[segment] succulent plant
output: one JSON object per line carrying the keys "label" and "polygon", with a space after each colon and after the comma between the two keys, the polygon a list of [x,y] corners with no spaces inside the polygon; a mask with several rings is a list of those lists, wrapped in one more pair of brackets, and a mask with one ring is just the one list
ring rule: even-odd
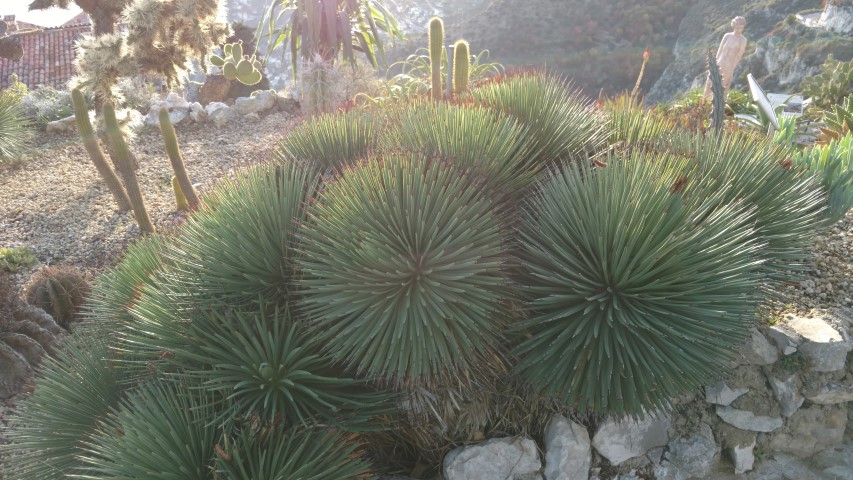
{"label": "succulent plant", "polygon": [[27,302],[46,311],[65,329],[69,329],[70,325],[77,317],[78,312],[86,299],[90,291],[90,286],[86,278],[79,269],[71,266],[60,266],[56,267],[46,267],[36,272],[28,283],[23,294]]}
{"label": "succulent plant", "polygon": [[211,64],[221,68],[226,79],[231,80],[236,80],[246,85],[256,85],[261,81],[262,77],[261,69],[262,67],[261,63],[254,54],[251,57],[243,54],[243,48],[242,41],[236,43],[226,44],[222,46],[223,55],[211,55],[210,60]]}
{"label": "succulent plant", "polygon": [[828,224],[833,224],[842,219],[853,206],[853,133],[848,133],[840,139],[834,139],[825,144],[805,149],[794,155],[793,160],[795,164],[809,170],[819,178],[822,186],[826,193],[827,207],[826,216]]}
{"label": "succulent plant", "polygon": [[143,195],[141,191],[136,173],[137,163],[136,157],[129,148],[116,118],[115,109],[109,101],[103,104],[103,113],[106,135],[118,169],[124,181],[124,185],[138,226],[143,233],[154,233],[155,228],[148,214]]}
{"label": "succulent plant", "polygon": [[20,301],[12,288],[8,273],[0,271],[0,364],[4,366],[0,371],[0,399],[7,399],[20,392],[24,384],[32,378],[33,370],[47,353],[51,352],[58,339],[64,334],[64,330],[43,310]]}
{"label": "succulent plant", "polygon": [[707,55],[707,63],[709,71],[709,77],[711,84],[711,90],[713,94],[711,125],[716,132],[720,132],[723,126],[725,118],[725,104],[726,94],[719,66],[716,61],[716,56],[712,50],[708,50]]}
{"label": "succulent plant", "polygon": [[457,97],[469,91],[470,71],[471,60],[470,55],[470,48],[468,42],[464,40],[458,40],[454,45],[453,82],[453,93]]}
{"label": "succulent plant", "polygon": [[[750,239],[752,218],[745,205],[687,207],[672,187],[677,180],[671,172],[683,170],[685,160],[645,154],[627,160],[611,155],[605,168],[591,169],[573,165],[547,181],[533,203],[522,233],[522,288],[529,300],[529,318],[518,324],[520,371],[532,384],[583,412],[635,416],[669,406],[674,399],[716,378],[749,333],[752,322],[749,300],[757,289],[759,242]],[[683,166],[662,169],[672,161]]]}
{"label": "succulent plant", "polygon": [[165,148],[170,160],[175,175],[173,178],[173,186],[176,185],[180,188],[175,189],[176,199],[181,210],[181,203],[179,195],[183,197],[183,201],[186,205],[185,209],[196,209],[199,203],[199,199],[189,178],[180,150],[175,130],[170,119],[168,110],[164,108],[159,111],[159,121],[165,144]]}
{"label": "succulent plant", "polygon": [[314,163],[325,170],[340,170],[373,152],[377,145],[380,134],[380,117],[371,111],[358,109],[336,114],[319,115],[308,120],[288,133],[276,149],[276,156],[283,161],[300,161]]}
{"label": "succulent plant", "polygon": [[838,61],[830,53],[820,68],[821,72],[819,74],[803,79],[801,86],[804,96],[812,98],[814,104],[822,108],[829,108],[842,102],[844,98],[850,95],[853,90],[853,59],[845,62]]}
{"label": "succulent plant", "polygon": [[303,253],[299,259],[301,308],[317,335],[327,346],[327,354],[357,371],[399,385],[466,369],[477,353],[485,351],[497,338],[506,315],[502,302],[506,297],[507,273],[503,266],[503,236],[488,201],[462,171],[424,156],[391,155],[371,158],[359,166],[348,168],[335,180],[326,184],[316,203],[310,207],[308,219],[300,235]]}
{"label": "succulent plant", "polygon": [[429,41],[429,57],[431,69],[431,88],[430,90],[432,99],[436,101],[440,101],[442,97],[442,79],[441,70],[443,62],[444,46],[444,25],[442,20],[436,16],[430,19],[428,27]]}
{"label": "succulent plant", "polygon": [[79,88],[75,88],[71,92],[77,126],[86,149],[99,174],[111,193],[120,211],[126,211],[131,210],[131,203],[120,180],[108,162],[100,146],[96,135],[89,118],[88,104]]}
{"label": "succulent plant", "polygon": [[127,385],[123,385],[124,371],[113,367],[115,356],[109,349],[104,330],[93,329],[81,334],[71,336],[40,367],[35,390],[19,400],[15,414],[16,427],[8,431],[7,437],[12,444],[4,448],[16,457],[8,466],[8,478],[15,480],[35,479],[58,480],[68,478],[66,474],[82,474],[84,447],[110,411],[116,407]]}
{"label": "succulent plant", "polygon": [[607,138],[604,118],[590,108],[589,103],[573,92],[558,79],[541,72],[533,71],[495,77],[470,92],[474,101],[514,117],[527,128],[527,136],[530,144],[529,163],[538,172],[556,163],[569,162],[586,162],[589,157],[603,148]]}
{"label": "succulent plant", "polygon": [[820,127],[822,141],[840,140],[843,137],[853,131],[853,92],[840,103],[832,106],[830,109],[825,111],[823,117],[825,127]]}
{"label": "succulent plant", "polygon": [[0,91],[0,165],[5,161],[20,157],[25,151],[32,137],[32,132],[30,123],[23,110],[19,98],[5,91]]}

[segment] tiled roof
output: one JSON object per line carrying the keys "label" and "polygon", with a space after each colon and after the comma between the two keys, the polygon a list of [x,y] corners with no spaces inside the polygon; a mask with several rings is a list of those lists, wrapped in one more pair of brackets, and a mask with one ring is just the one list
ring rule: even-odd
{"label": "tiled roof", "polygon": [[7,59],[0,59],[0,87],[8,87],[9,77],[12,73],[17,73],[19,80],[30,88],[34,88],[39,85],[48,85],[58,88],[64,88],[69,80],[75,73],[73,63],[75,56],[74,43],[83,35],[92,32],[89,24],[52,28],[17,35],[24,50],[24,56],[18,62]]}
{"label": "tiled roof", "polygon": [[64,27],[85,25],[90,25],[91,23],[89,16],[84,12],[80,12],[80,13],[60,26]]}

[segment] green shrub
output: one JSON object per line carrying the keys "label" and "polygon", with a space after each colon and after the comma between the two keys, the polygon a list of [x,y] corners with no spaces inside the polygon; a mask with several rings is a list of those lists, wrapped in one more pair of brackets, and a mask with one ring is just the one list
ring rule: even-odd
{"label": "green shrub", "polygon": [[609,158],[608,167],[588,172],[577,166],[550,179],[534,202],[522,234],[522,287],[530,301],[530,318],[520,324],[519,368],[531,383],[584,412],[641,415],[646,411],[669,406],[674,399],[716,378],[748,334],[751,323],[749,299],[756,289],[759,243],[750,239],[752,217],[742,205],[690,209],[672,187],[678,179],[670,173],[686,167],[682,164],[666,171],[660,167],[671,159],[643,156],[627,159]]}
{"label": "green shrub", "polygon": [[26,96],[22,98],[21,103],[25,116],[29,118],[39,130],[44,130],[49,122],[62,119],[73,115],[73,108],[70,91],[58,90],[50,86],[41,85],[37,88],[30,91]]}

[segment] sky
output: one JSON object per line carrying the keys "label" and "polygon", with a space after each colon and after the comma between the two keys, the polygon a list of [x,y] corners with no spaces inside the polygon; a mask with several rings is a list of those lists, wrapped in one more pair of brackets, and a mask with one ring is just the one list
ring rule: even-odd
{"label": "sky", "polygon": [[68,9],[63,9],[53,8],[48,10],[34,11],[28,11],[28,7],[32,0],[0,0],[0,16],[14,14],[18,20],[46,27],[51,27],[61,25],[75,16],[80,13],[80,9],[72,3]]}

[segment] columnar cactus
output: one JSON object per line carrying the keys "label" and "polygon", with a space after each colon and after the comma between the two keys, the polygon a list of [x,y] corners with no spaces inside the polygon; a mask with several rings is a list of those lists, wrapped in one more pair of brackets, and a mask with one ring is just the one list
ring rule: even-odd
{"label": "columnar cactus", "polygon": [[76,122],[85,147],[102,179],[110,191],[120,211],[127,211],[131,209],[130,201],[118,177],[108,162],[101,148],[89,118],[88,105],[80,89],[73,89],[72,94],[72,100]]}
{"label": "columnar cactus", "polygon": [[444,26],[442,20],[437,17],[433,17],[429,23],[429,51],[432,81],[431,86],[432,98],[437,101],[441,99],[442,86],[441,73],[441,67],[444,38]]}
{"label": "columnar cactus", "polygon": [[159,111],[159,121],[164,140],[166,151],[168,155],[175,174],[173,178],[173,187],[176,181],[179,188],[175,189],[176,197],[178,208],[182,208],[180,196],[183,196],[183,203],[191,209],[195,209],[199,203],[199,199],[195,192],[186,170],[180,150],[175,130],[170,120],[168,110],[164,108]]}
{"label": "columnar cactus", "polygon": [[105,102],[103,106],[103,113],[107,138],[114,154],[117,166],[124,180],[125,187],[138,225],[143,233],[153,233],[155,229],[146,209],[136,173],[136,159],[134,154],[130,151],[118,124],[114,108],[111,102]]}
{"label": "columnar cactus", "polygon": [[711,82],[712,91],[713,95],[711,124],[717,132],[721,131],[724,122],[725,112],[725,103],[726,95],[720,71],[713,50],[707,51],[707,60],[709,71],[709,78]]}
{"label": "columnar cactus", "polygon": [[182,189],[178,180],[177,176],[172,176],[172,186],[175,197],[176,203],[176,208],[179,210],[188,210],[191,208],[187,199]]}
{"label": "columnar cactus", "polygon": [[470,48],[468,42],[464,40],[458,40],[454,46],[453,82],[453,93],[457,96],[469,90],[470,70]]}

